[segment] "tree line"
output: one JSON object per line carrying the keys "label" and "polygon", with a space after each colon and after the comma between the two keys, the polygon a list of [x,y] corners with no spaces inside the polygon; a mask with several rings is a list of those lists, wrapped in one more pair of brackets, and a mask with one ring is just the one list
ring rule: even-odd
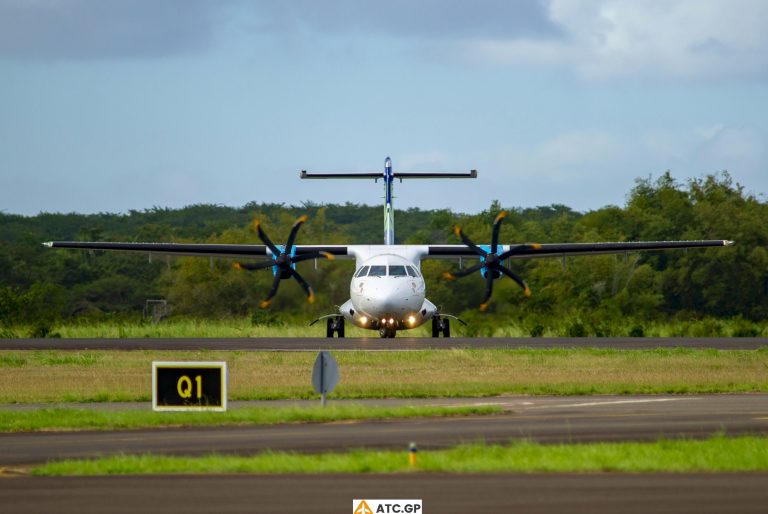
{"label": "tree line", "polygon": [[[768,317],[768,204],[735,183],[726,171],[680,183],[668,172],[657,178],[638,179],[627,195],[625,206],[608,206],[582,214],[562,204],[520,209],[495,200],[478,214],[455,213],[449,210],[399,209],[395,214],[397,244],[459,244],[452,227],[457,223],[474,241],[489,241],[492,221],[501,209],[508,211],[500,236],[503,243],[716,239],[734,239],[734,247],[620,255],[514,260],[510,266],[529,283],[534,295],[527,299],[510,279],[498,281],[488,315],[476,312],[484,292],[484,283],[476,275],[446,284],[441,272],[457,267],[455,262],[425,260],[422,264],[429,298],[444,311],[501,324],[506,320],[544,320],[576,314],[586,319],[646,321],[707,316],[761,321]],[[0,213],[0,324],[6,326],[140,316],[147,299],[166,299],[174,315],[205,318],[252,315],[268,290],[273,276],[268,272],[250,273],[234,269],[231,260],[187,257],[149,260],[147,255],[45,249],[40,243],[50,240],[201,242],[260,244],[251,221],[258,218],[275,242],[284,241],[295,218],[305,213],[311,217],[299,233],[298,244],[379,244],[382,239],[382,208],[348,203],[343,205],[306,203],[296,206],[254,202],[238,208],[214,205],[194,205],[179,209],[156,208],[124,214],[41,214],[31,217]],[[347,299],[353,261],[300,263],[300,271],[314,287],[318,301],[310,306],[296,283],[284,283],[271,309],[277,314],[310,317],[328,313]]]}

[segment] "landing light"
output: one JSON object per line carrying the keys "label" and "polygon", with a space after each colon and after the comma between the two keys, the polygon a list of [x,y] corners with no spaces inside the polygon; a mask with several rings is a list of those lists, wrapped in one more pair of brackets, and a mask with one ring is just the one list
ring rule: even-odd
{"label": "landing light", "polygon": [[368,318],[365,316],[361,316],[359,319],[359,323],[363,325],[366,325],[368,322]]}
{"label": "landing light", "polygon": [[407,320],[410,325],[411,325],[415,324],[416,320],[416,318],[412,315],[410,315]]}
{"label": "landing light", "polygon": [[390,318],[389,320],[389,324],[392,325],[396,322],[395,321],[394,318]]}

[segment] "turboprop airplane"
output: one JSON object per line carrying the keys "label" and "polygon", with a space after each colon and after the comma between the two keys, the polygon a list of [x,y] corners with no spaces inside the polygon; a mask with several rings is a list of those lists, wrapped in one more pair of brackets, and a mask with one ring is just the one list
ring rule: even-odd
{"label": "turboprop airplane", "polygon": [[300,227],[308,218],[303,215],[295,222],[284,245],[274,244],[257,220],[255,226],[262,245],[110,242],[75,242],[55,241],[44,243],[47,247],[58,248],[142,252],[153,254],[217,257],[238,259],[234,265],[238,269],[253,271],[271,268],[274,278],[272,286],[261,307],[268,308],[282,280],[295,279],[306,294],[310,304],[314,301],[313,289],[296,269],[297,263],[318,258],[335,259],[355,259],[356,265],[350,284],[350,298],[334,312],[315,321],[326,319],[326,337],[345,337],[345,321],[363,329],[378,330],[382,338],[395,337],[397,331],[412,329],[432,322],[432,337],[450,337],[450,320],[459,318],[440,311],[426,296],[426,285],[420,270],[422,259],[478,259],[477,263],[469,267],[444,274],[445,280],[453,280],[479,271],[487,287],[480,309],[485,310],[490,302],[495,281],[505,276],[519,285],[527,297],[531,294],[527,283],[503,264],[507,260],[582,255],[619,254],[641,251],[728,246],[733,241],[713,240],[571,243],[539,244],[535,243],[499,244],[500,228],[506,213],[502,212],[494,219],[490,244],[475,244],[457,225],[454,231],[463,244],[447,245],[395,245],[392,193],[395,180],[426,179],[473,179],[477,177],[477,170],[461,173],[417,173],[393,172],[391,159],[386,157],[383,173],[300,173],[301,179],[381,179],[384,185],[384,240],[382,245],[296,245],[295,241]]}

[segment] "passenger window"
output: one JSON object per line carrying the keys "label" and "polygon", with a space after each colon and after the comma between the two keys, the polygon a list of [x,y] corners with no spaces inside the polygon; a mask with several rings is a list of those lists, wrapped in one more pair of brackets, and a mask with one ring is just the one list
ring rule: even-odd
{"label": "passenger window", "polygon": [[393,266],[389,266],[389,275],[392,276],[406,276],[406,271],[405,266],[401,265],[391,265]]}
{"label": "passenger window", "polygon": [[386,276],[386,266],[384,265],[374,265],[370,266],[369,276]]}
{"label": "passenger window", "polygon": [[407,266],[407,272],[409,276],[414,277],[418,277],[418,275],[414,267],[412,266]]}
{"label": "passenger window", "polygon": [[366,276],[368,274],[369,266],[362,266],[355,276],[358,277]]}

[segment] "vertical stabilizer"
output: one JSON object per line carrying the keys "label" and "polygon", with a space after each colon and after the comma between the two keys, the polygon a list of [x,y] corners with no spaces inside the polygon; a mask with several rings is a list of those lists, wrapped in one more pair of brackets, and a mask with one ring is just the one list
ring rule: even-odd
{"label": "vertical stabilizer", "polygon": [[388,156],[385,160],[384,182],[385,190],[384,221],[384,245],[394,245],[394,210],[392,204],[392,193],[393,181],[392,164],[391,160]]}

